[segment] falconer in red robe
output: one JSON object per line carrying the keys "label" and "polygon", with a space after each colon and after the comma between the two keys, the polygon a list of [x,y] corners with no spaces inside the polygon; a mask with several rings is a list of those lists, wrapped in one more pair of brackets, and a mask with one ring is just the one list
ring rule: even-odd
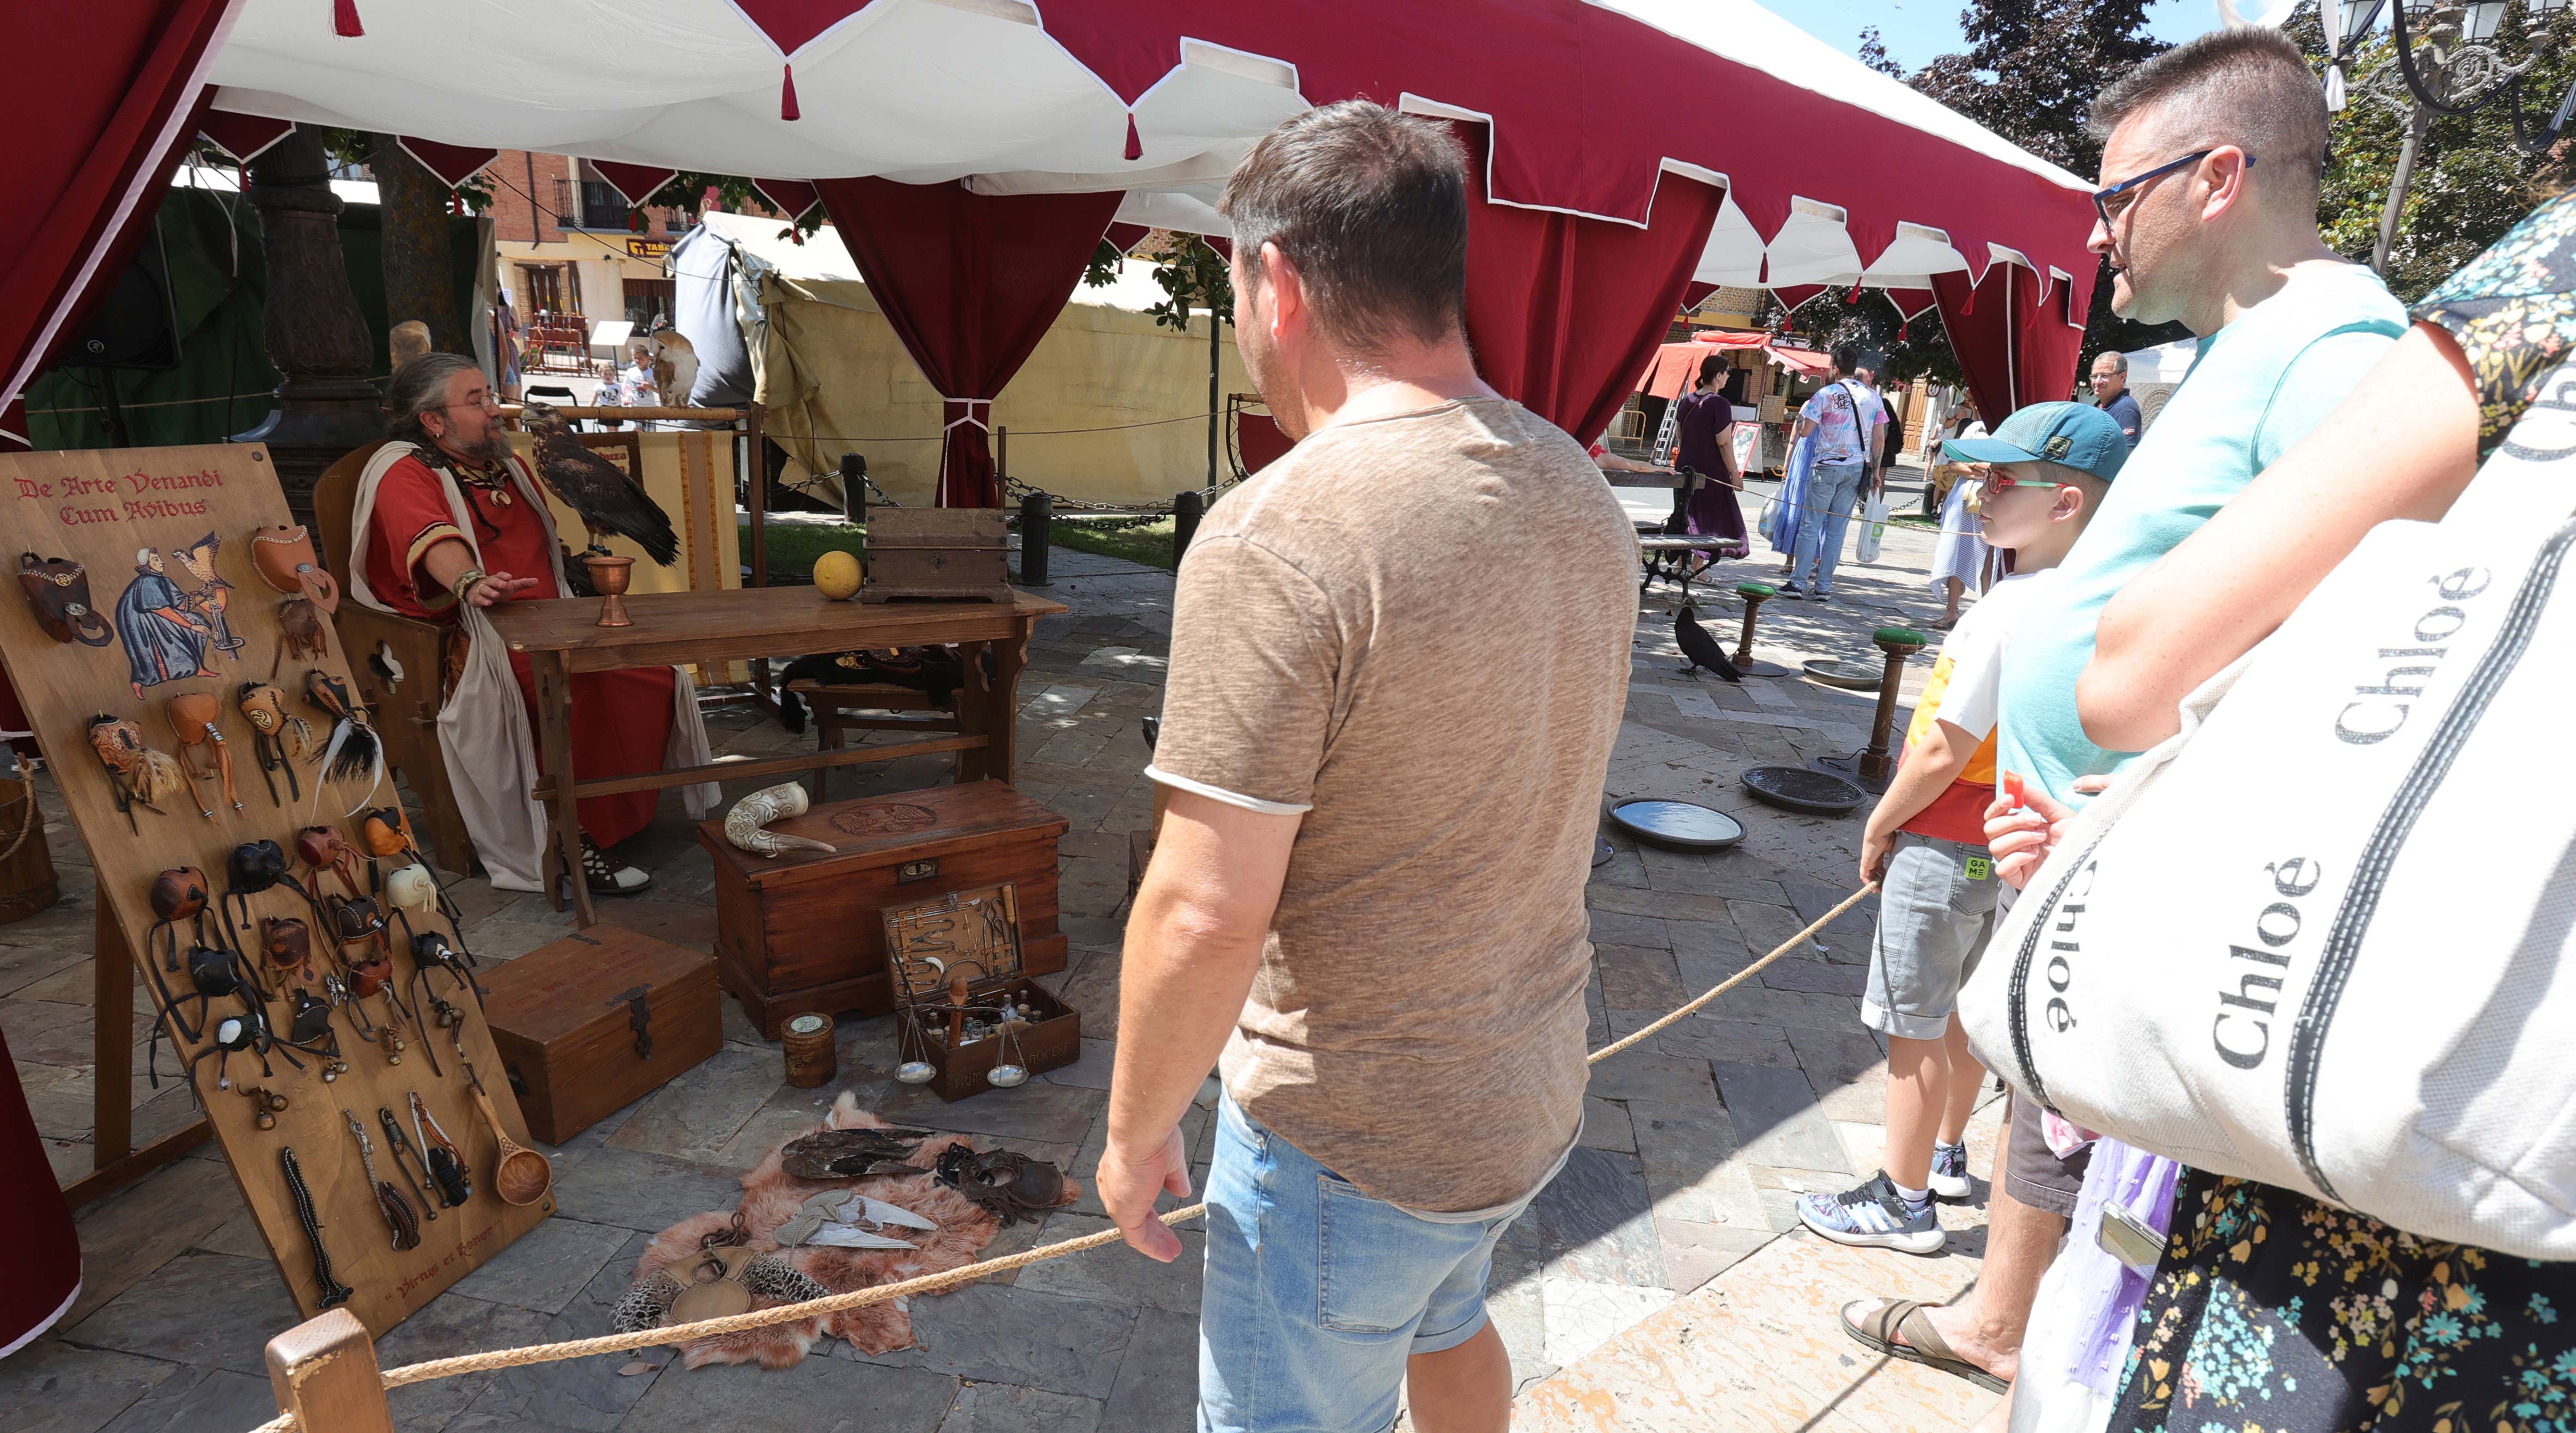
{"label": "falconer in red robe", "polygon": [[[471,359],[436,353],[410,361],[396,375],[389,398],[395,441],[378,451],[361,480],[355,505],[352,597],[370,606],[454,628],[447,642],[439,738],[464,821],[496,888],[540,890],[546,817],[532,792],[543,760],[534,740],[536,696],[529,659],[501,643],[483,612],[498,603],[566,597],[559,540],[534,475],[511,450],[495,397]],[[709,760],[693,687],[676,667],[649,667],[572,675],[570,725],[575,779],[586,780],[660,771],[673,761]],[[585,881],[596,894],[632,894],[650,883],[648,872],[611,862],[603,852],[643,830],[655,814],[657,791],[581,799],[578,804]],[[691,786],[682,795],[697,816],[715,799],[713,786]]]}

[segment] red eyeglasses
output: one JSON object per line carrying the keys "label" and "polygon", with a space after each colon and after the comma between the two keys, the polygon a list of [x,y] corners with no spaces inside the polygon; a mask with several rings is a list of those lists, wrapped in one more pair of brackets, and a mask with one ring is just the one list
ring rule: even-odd
{"label": "red eyeglasses", "polygon": [[2020,488],[2062,489],[2070,485],[2040,479],[2028,478],[2018,478],[1991,467],[1976,480],[1988,495],[1999,495]]}

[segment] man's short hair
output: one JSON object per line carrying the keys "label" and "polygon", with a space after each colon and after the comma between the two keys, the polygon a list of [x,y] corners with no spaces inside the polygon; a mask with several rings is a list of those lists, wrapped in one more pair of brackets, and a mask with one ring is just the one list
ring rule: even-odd
{"label": "man's short hair", "polygon": [[2095,363],[2096,367],[2104,360],[2109,360],[2114,372],[2125,376],[2130,367],[2125,353],[2115,349],[2106,349],[2096,356]]}
{"label": "man's short hair", "polygon": [[2235,144],[2259,160],[2262,179],[2283,184],[2282,195],[2311,211],[2316,205],[2328,144],[2328,114],[2321,85],[2298,44],[2278,29],[2240,24],[2207,33],[2141,63],[2101,92],[2092,108],[2087,127],[2101,141],[2131,117],[2154,109],[2172,136],[2173,157],[2218,144]]}
{"label": "man's short hair", "polygon": [[1401,335],[1429,344],[1458,333],[1464,325],[1469,176],[1463,150],[1446,126],[1358,99],[1307,110],[1266,135],[1231,175],[1217,209],[1229,220],[1246,275],[1259,283],[1261,246],[1272,243],[1296,266],[1321,330],[1338,344],[1359,351],[1375,350]]}
{"label": "man's short hair", "polygon": [[1834,346],[1830,354],[1830,361],[1836,370],[1847,376],[1855,374],[1860,367],[1863,355],[1861,348],[1855,343],[1845,343]]}

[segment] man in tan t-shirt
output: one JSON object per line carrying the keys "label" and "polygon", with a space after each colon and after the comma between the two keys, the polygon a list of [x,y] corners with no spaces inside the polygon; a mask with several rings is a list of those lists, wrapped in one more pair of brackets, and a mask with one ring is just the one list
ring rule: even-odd
{"label": "man in tan t-shirt", "polygon": [[1510,1363],[1482,1307],[1493,1242],[1562,1163],[1580,1131],[1590,948],[1583,895],[1605,770],[1625,701],[1638,558],[1632,525],[1579,444],[1479,381],[1463,336],[1467,171],[1446,129],[1357,100],[1308,112],[1265,137],[1228,183],[1241,352],[1274,417],[1299,445],[1211,510],[1182,567],[1155,779],[1171,790],[1159,844],[1129,924],[1102,1198],[1133,1246],[1168,1261],[1181,1245],[1151,1213],[1157,1192],[1190,1192],[1177,1123],[1221,1053],[1225,1093],[1212,1172],[1201,1347],[1200,1428],[1385,1430],[1408,1380],[1413,1424],[1429,1433],[1506,1428]]}

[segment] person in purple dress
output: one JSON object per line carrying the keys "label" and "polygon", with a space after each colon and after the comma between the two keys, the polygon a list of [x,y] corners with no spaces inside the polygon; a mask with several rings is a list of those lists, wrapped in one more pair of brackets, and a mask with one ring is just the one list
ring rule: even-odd
{"label": "person in purple dress", "polygon": [[1721,353],[1704,357],[1694,389],[1677,400],[1674,464],[1694,487],[1686,509],[1686,530],[1690,535],[1728,538],[1737,546],[1730,556],[1741,556],[1750,548],[1737,496],[1744,482],[1735,460],[1728,431],[1734,422],[1731,377],[1721,386],[1720,377],[1726,374],[1726,359]]}

